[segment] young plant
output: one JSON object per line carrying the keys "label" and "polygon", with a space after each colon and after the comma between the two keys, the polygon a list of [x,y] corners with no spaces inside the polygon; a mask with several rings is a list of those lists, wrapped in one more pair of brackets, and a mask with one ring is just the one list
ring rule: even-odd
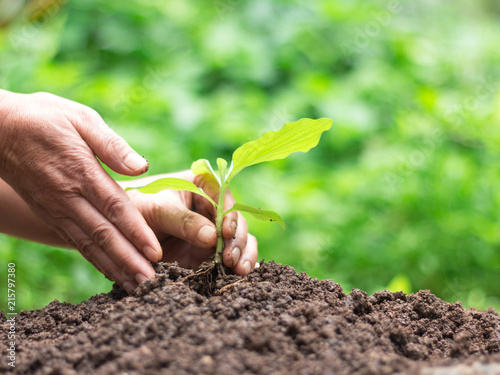
{"label": "young plant", "polygon": [[295,152],[306,152],[317,145],[323,132],[330,129],[332,125],[332,120],[324,118],[318,120],[307,119],[301,119],[293,123],[287,123],[279,130],[265,133],[261,138],[244,144],[234,151],[229,169],[227,161],[221,158],[217,159],[217,169],[216,173],[207,159],[196,160],[190,167],[195,175],[210,174],[214,176],[219,185],[219,195],[217,203],[201,189],[189,181],[178,178],[167,178],[159,179],[143,187],[137,188],[140,192],[152,194],[168,189],[181,191],[185,190],[203,196],[216,208],[216,229],[218,238],[215,259],[215,263],[220,263],[222,259],[222,252],[224,245],[224,240],[222,234],[222,225],[224,216],[233,211],[247,212],[257,219],[267,221],[277,221],[285,230],[285,224],[282,218],[275,212],[254,207],[236,202],[231,209],[223,212],[223,203],[227,188],[235,176],[245,168],[254,164],[285,158]]}

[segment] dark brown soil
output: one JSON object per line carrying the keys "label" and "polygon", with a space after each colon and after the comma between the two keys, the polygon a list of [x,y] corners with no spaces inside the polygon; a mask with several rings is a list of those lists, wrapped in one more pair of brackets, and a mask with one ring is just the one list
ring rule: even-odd
{"label": "dark brown soil", "polygon": [[[355,289],[348,295],[333,281],[312,279],[304,273],[297,274],[293,268],[269,262],[264,264],[245,278],[217,275],[216,269],[204,269],[200,275],[170,264],[157,264],[157,278],[141,285],[132,297],[117,288],[76,305],[54,301],[41,310],[23,311],[17,323],[17,353],[15,373],[24,374],[240,374],[339,374],[500,374],[500,315],[492,311],[465,310],[460,303],[452,304],[442,301],[426,290],[411,295],[382,291],[368,297],[365,292]],[[2,342],[6,342],[6,316],[0,313]],[[9,371],[3,349],[0,373]]]}

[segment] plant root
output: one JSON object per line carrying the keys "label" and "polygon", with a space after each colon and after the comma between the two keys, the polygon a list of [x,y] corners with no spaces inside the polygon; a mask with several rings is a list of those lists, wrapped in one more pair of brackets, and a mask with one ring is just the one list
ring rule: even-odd
{"label": "plant root", "polygon": [[214,264],[206,269],[200,269],[194,273],[183,278],[179,281],[179,283],[183,283],[188,280],[191,279],[193,279],[197,277],[200,277],[209,273],[215,268],[215,264]]}
{"label": "plant root", "polygon": [[228,286],[230,286],[242,282],[248,278],[239,279],[239,277],[233,274],[231,270],[227,268],[221,263],[215,263],[213,259],[203,263],[197,271],[167,284],[168,285],[185,285],[200,294],[209,297],[213,295],[220,294],[221,290],[229,290]]}
{"label": "plant root", "polygon": [[180,285],[185,286],[185,284],[180,282],[170,282],[172,283],[167,283],[167,285]]}
{"label": "plant root", "polygon": [[221,295],[226,291],[233,287],[237,284],[242,283],[249,284],[251,283],[245,281],[249,278],[244,278],[239,280],[233,283],[226,285],[217,291],[216,291],[215,295]]}

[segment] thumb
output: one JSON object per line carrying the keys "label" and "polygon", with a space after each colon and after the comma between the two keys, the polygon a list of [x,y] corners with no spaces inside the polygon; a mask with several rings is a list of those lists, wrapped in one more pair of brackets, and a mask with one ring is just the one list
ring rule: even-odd
{"label": "thumb", "polygon": [[152,228],[156,228],[167,234],[174,236],[201,248],[208,248],[216,246],[217,237],[215,224],[203,216],[190,210],[182,205],[172,204],[168,204],[156,205],[156,209],[152,216],[154,217],[153,222],[150,224]]}
{"label": "thumb", "polygon": [[147,160],[130,147],[126,141],[112,130],[104,121],[98,113],[87,107],[87,112],[84,117],[84,122],[79,121],[79,133],[95,154],[101,161],[114,171],[123,175],[132,176],[140,175],[146,172],[149,168],[149,164]]}

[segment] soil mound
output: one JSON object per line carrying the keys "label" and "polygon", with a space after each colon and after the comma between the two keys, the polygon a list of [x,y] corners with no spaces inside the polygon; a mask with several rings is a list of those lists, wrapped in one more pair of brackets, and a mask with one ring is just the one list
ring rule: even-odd
{"label": "soil mound", "polygon": [[[466,310],[458,303],[453,304],[442,301],[428,291],[421,291],[412,295],[382,291],[370,296],[357,289],[346,295],[339,285],[329,280],[318,281],[289,267],[270,262],[262,265],[245,278],[225,274],[221,269],[207,267],[195,273],[172,264],[156,264],[157,277],[143,284],[129,297],[117,286],[109,293],[95,296],[77,306],[54,301],[41,310],[22,311],[17,320],[17,352],[15,373],[30,374],[283,374],[415,374],[500,374],[500,315],[493,311]],[[0,314],[2,342],[7,332],[5,314]],[[3,354],[0,373],[10,371]]]}

